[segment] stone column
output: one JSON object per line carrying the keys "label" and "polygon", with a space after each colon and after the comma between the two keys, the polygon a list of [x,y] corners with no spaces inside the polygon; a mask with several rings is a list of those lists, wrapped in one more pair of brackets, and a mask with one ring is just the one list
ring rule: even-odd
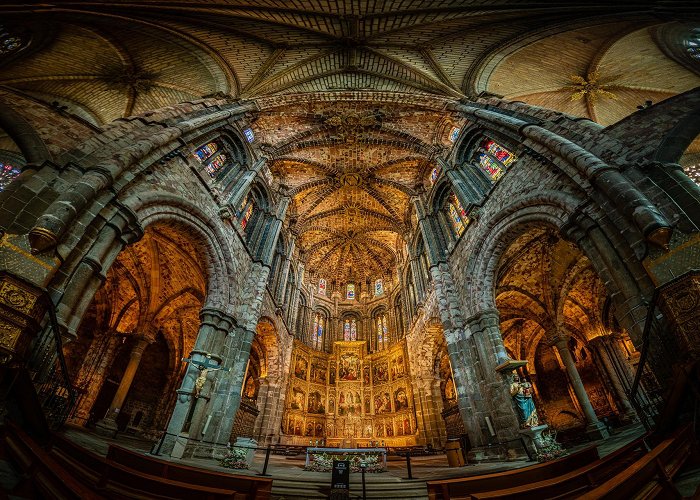
{"label": "stone column", "polygon": [[420,441],[424,444],[430,444],[438,449],[442,447],[446,440],[446,431],[444,422],[441,415],[442,407],[442,397],[440,391],[440,379],[433,376],[426,376],[422,377],[416,377],[414,381],[414,403],[416,415],[416,422],[419,432],[422,437]]}
{"label": "stone column", "polygon": [[218,378],[216,386],[213,392],[212,399],[207,409],[207,419],[210,414],[212,419],[203,440],[212,444],[205,446],[199,446],[197,450],[192,450],[193,455],[212,457],[223,453],[230,437],[235,416],[240,404],[245,369],[249,358],[251,346],[255,331],[237,327],[226,338],[223,355],[224,365],[228,372],[217,372]]}
{"label": "stone column", "polygon": [[142,335],[135,337],[135,341],[130,354],[130,358],[108,412],[104,419],[97,423],[97,429],[99,433],[113,434],[117,429],[116,419],[119,413],[131,387],[135,375],[141,362],[143,354],[148,345],[152,343],[154,339]]}
{"label": "stone column", "polygon": [[481,369],[482,378],[480,382],[481,396],[485,399],[489,414],[497,437],[499,441],[510,441],[518,438],[519,422],[512,403],[512,398],[510,394],[510,372],[500,372],[496,370],[498,366],[506,362],[510,359],[505,351],[499,325],[499,312],[495,309],[487,309],[467,319],[466,322],[475,344]]}
{"label": "stone column", "polygon": [[236,184],[230,189],[231,195],[227,203],[234,208],[234,212],[239,208],[244,196],[247,194],[257,174],[265,163],[265,159],[260,159],[251,166],[250,170],[241,175],[236,182]]}
{"label": "stone column", "polygon": [[589,343],[595,350],[607,374],[612,386],[613,392],[620,407],[621,413],[620,417],[623,422],[628,423],[638,421],[637,415],[629,400],[620,380],[612,359],[608,350],[611,342],[615,342],[614,339],[608,336],[598,336]]}
{"label": "stone column", "polygon": [[586,433],[593,440],[606,439],[609,435],[604,425],[599,421],[587,394],[568,346],[568,339],[559,339],[555,345],[564,364],[576,397],[584,413],[587,422]]}
{"label": "stone column", "polygon": [[[235,322],[232,317],[221,311],[211,308],[203,308],[200,314],[201,324],[194,348],[189,357],[194,362],[189,363],[180,388],[176,391],[177,397],[161,446],[161,454],[172,454],[176,441],[182,432],[190,413],[195,391],[195,383],[200,374],[197,364],[221,360],[220,354],[223,350],[223,343],[227,332]],[[184,432],[184,438],[188,438],[188,434]]]}

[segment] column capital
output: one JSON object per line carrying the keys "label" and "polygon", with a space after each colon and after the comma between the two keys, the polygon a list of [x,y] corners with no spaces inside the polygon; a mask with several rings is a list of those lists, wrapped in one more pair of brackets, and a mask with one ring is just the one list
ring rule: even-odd
{"label": "column capital", "polygon": [[487,321],[491,323],[495,321],[497,326],[500,318],[500,312],[495,308],[489,308],[478,312],[467,318],[464,322],[469,326],[475,325],[480,325],[483,321]]}
{"label": "column capital", "polygon": [[231,315],[222,310],[211,307],[204,307],[200,310],[199,317],[200,315],[200,320],[203,324],[207,324],[215,328],[229,331],[238,324],[237,323],[236,319]]}
{"label": "column capital", "polygon": [[146,348],[155,342],[155,338],[149,335],[145,334],[133,334],[134,344],[131,350],[131,355],[134,356],[135,354],[142,355]]}

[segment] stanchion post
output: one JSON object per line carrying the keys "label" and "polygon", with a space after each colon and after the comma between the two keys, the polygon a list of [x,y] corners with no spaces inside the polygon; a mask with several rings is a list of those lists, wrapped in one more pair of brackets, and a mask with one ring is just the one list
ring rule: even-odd
{"label": "stanchion post", "polygon": [[366,500],[366,484],[365,480],[366,464],[365,462],[361,462],[360,466],[361,470],[362,484],[362,500]]}
{"label": "stanchion post", "polygon": [[407,450],[406,457],[407,469],[408,475],[408,479],[413,479],[412,474],[411,464],[410,457],[410,450]]}
{"label": "stanchion post", "polygon": [[164,431],[160,439],[157,447],[154,454],[152,455],[159,456],[160,456],[160,452],[166,435],[167,435],[167,431]]}
{"label": "stanchion post", "polygon": [[269,476],[269,474],[267,474],[267,469],[270,455],[271,451],[271,444],[268,444],[266,451],[265,459],[262,473],[257,475],[264,476]]}

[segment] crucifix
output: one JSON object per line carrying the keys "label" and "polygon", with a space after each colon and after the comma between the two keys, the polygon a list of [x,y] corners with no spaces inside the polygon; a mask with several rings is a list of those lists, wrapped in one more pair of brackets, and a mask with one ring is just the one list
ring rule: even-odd
{"label": "crucifix", "polygon": [[196,360],[192,358],[182,358],[182,362],[193,364],[201,372],[195,383],[195,398],[199,398],[200,392],[205,384],[207,375],[209,371],[217,371],[221,370],[225,372],[229,372],[231,368],[225,368],[219,364],[219,361],[213,360],[211,355],[208,353],[203,361]]}
{"label": "crucifix", "polygon": [[183,429],[183,431],[188,432],[196,406],[196,401],[200,398],[200,393],[204,386],[209,371],[217,371],[221,370],[225,372],[229,372],[231,368],[225,368],[219,365],[219,361],[212,359],[212,354],[206,354],[205,359],[200,361],[192,358],[182,358],[181,361],[195,366],[200,372],[200,374],[195,381],[194,394],[194,401],[191,402]]}

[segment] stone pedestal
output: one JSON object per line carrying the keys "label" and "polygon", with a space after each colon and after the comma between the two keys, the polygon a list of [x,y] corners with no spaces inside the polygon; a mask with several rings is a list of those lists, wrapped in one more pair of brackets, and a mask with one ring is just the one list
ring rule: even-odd
{"label": "stone pedestal", "polygon": [[172,450],[171,455],[170,453],[171,458],[181,459],[183,456],[187,446],[189,438],[189,433],[182,433],[176,437],[174,441]]}
{"label": "stone pedestal", "polygon": [[548,428],[548,425],[544,424],[524,429],[518,431],[523,438],[525,444],[532,457],[536,457],[542,445],[542,432]]}
{"label": "stone pedestal", "polygon": [[246,449],[246,462],[250,468],[252,465],[256,448],[258,443],[255,439],[244,437],[238,437],[232,447],[242,449]]}

